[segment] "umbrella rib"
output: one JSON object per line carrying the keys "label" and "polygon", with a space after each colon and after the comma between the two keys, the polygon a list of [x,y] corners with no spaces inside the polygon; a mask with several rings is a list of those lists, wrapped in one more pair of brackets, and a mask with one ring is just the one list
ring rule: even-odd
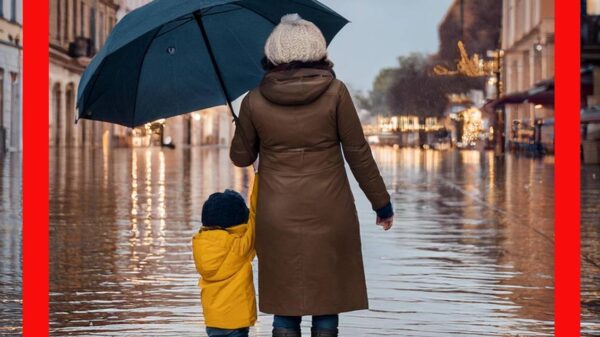
{"label": "umbrella rib", "polygon": [[[98,69],[96,76],[94,76],[92,84],[89,90],[87,96],[85,90],[82,94],[81,99],[82,100],[84,104],[85,105],[81,107],[82,111],[85,107],[86,103],[90,97],[92,93],[98,78],[100,77],[100,74],[103,68],[106,63],[107,56],[101,63]],[[81,116],[81,111],[79,111],[77,120],[76,121],[77,124],[77,122]],[[85,115],[85,110],[83,112]]]}
{"label": "umbrella rib", "polygon": [[198,26],[204,42],[206,48],[209,56],[218,81],[225,99],[228,104],[235,121],[237,121],[237,118],[231,105],[230,98],[226,88],[224,80],[219,66],[215,56],[207,33],[202,20],[202,14],[198,12],[194,14],[195,20]]}
{"label": "umbrella rib", "polygon": [[236,126],[236,133],[238,128],[239,128],[243,141],[244,146],[246,150],[249,154],[252,153],[250,146],[247,141],[244,131],[239,121],[239,117],[235,114],[222,74],[211,45],[210,40],[203,21],[201,12],[197,12],[193,14],[198,26],[208,53],[218,81],[220,85],[227,104],[232,115]]}
{"label": "umbrella rib", "polygon": [[154,40],[162,28],[163,27],[162,25],[158,27],[157,26],[156,30],[145,49],[143,54],[142,55],[142,59],[136,82],[137,84],[134,97],[134,102],[132,115],[131,122],[131,128],[135,128],[135,115],[137,107],[138,97],[138,93],[140,84],[140,80],[146,56]]}

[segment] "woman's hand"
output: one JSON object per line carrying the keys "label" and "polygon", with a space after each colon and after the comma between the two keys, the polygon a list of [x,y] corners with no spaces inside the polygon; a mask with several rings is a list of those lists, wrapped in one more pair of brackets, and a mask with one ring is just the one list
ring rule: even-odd
{"label": "woman's hand", "polygon": [[393,221],[393,216],[388,218],[383,219],[378,216],[377,215],[376,224],[379,226],[384,227],[382,228],[386,231],[388,230],[392,227]]}

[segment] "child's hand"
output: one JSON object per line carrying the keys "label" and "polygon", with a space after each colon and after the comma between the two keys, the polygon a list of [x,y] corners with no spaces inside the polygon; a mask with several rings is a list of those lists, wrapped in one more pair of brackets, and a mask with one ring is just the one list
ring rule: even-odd
{"label": "child's hand", "polygon": [[382,228],[386,231],[388,230],[392,227],[393,221],[393,216],[388,218],[383,219],[378,216],[377,215],[376,224],[379,226],[384,227]]}

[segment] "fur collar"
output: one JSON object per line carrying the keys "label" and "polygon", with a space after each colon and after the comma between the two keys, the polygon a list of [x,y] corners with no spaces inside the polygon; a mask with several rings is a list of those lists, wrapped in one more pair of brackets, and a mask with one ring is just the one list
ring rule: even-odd
{"label": "fur collar", "polygon": [[325,58],[321,60],[309,62],[295,61],[288,63],[277,65],[272,64],[265,56],[262,61],[263,68],[268,72],[275,72],[292,70],[304,68],[321,69],[330,71],[334,77],[336,77],[335,73],[333,69],[334,65],[329,59]]}

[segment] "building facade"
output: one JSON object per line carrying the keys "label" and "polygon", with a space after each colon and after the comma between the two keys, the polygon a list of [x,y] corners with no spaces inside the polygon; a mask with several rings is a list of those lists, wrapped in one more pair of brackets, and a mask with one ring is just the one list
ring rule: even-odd
{"label": "building facade", "polygon": [[231,115],[227,106],[218,106],[216,107],[201,110],[188,114],[170,118],[165,121],[165,137],[169,137],[174,145],[198,146],[203,145],[221,145],[225,146],[229,144],[233,136],[234,129]]}
{"label": "building facade", "polygon": [[[504,86],[505,100],[505,134],[508,145],[514,148],[523,144],[547,144],[550,151],[553,146],[553,132],[544,133],[543,128],[553,124],[554,108],[553,94],[554,64],[554,0],[503,0],[502,29],[502,48],[503,52],[502,79]],[[551,88],[551,95],[543,95]],[[548,139],[542,139],[542,133]]]}
{"label": "building facade", "polygon": [[[133,10],[150,2],[150,0],[50,0],[50,110],[49,141],[52,147],[108,146],[145,146],[155,143],[150,140],[153,136],[148,134],[144,127],[134,131],[128,128],[112,124],[87,120],[81,120],[76,123],[76,93],[82,73],[98,50],[102,47],[111,31],[119,20]],[[181,116],[169,118],[161,129],[161,139],[168,139],[175,145],[208,145],[227,144],[232,136],[231,120],[228,110],[224,107],[216,107]]]}
{"label": "building facade", "polygon": [[117,18],[118,20],[122,19],[125,15],[137,8],[142,6],[152,1],[150,0],[120,0],[120,5],[119,9],[117,13]]}
{"label": "building facade", "polygon": [[76,116],[76,92],[81,75],[91,59],[104,43],[109,33],[117,21],[116,17],[119,4],[118,0],[50,0],[50,70],[49,87],[50,93],[49,140],[50,146],[64,147],[82,146],[86,145],[97,146],[110,141],[113,136],[123,132],[122,128],[104,123],[82,120],[75,124]]}
{"label": "building facade", "polygon": [[22,64],[22,0],[0,0],[0,153],[7,151],[20,151],[22,148],[22,103],[21,98],[22,86],[21,82]]}

